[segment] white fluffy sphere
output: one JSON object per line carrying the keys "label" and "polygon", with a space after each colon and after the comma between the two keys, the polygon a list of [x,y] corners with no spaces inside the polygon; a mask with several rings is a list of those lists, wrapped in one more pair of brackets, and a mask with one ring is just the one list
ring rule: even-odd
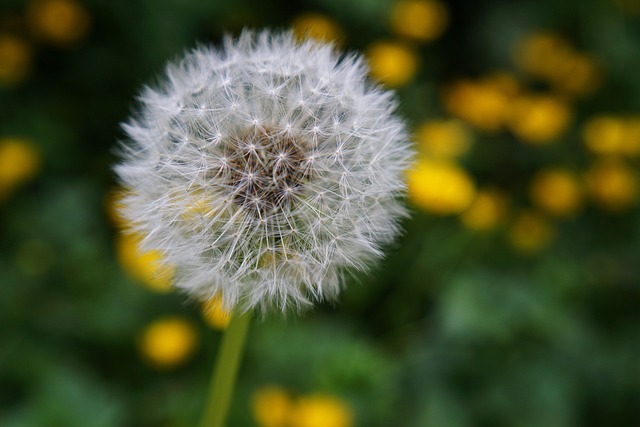
{"label": "white fluffy sphere", "polygon": [[136,232],[144,236],[143,247],[160,251],[166,262],[175,268],[175,286],[203,300],[220,294],[227,309],[237,308],[303,306],[315,301],[338,296],[343,273],[350,268],[362,270],[381,255],[380,248],[398,235],[398,221],[407,211],[397,200],[405,191],[404,175],[413,155],[403,122],[394,115],[393,94],[372,84],[367,78],[367,68],[359,56],[336,54],[332,46],[310,41],[298,43],[291,33],[245,32],[236,40],[227,38],[222,49],[199,47],[168,67],[163,81],[155,88],[145,88],[140,98],[142,104],[136,116],[123,126],[130,139],[122,145],[122,162],[115,169],[129,194],[123,201],[123,213]]}

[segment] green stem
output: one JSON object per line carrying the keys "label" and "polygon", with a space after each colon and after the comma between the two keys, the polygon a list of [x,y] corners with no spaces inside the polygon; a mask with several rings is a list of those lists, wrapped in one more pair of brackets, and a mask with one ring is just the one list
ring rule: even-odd
{"label": "green stem", "polygon": [[247,332],[251,316],[249,313],[243,315],[233,316],[223,336],[221,346],[219,350],[211,382],[208,398],[200,427],[224,427],[226,417],[233,392],[234,386]]}

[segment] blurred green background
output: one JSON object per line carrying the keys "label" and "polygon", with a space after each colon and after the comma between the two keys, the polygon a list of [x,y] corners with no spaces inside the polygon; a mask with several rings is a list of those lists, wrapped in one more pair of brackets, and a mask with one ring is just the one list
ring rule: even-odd
{"label": "blurred green background", "polygon": [[207,309],[170,290],[170,275],[156,274],[157,255],[137,253],[135,240],[120,235],[121,221],[115,212],[119,194],[112,169],[116,142],[125,136],[119,126],[131,112],[140,86],[159,76],[166,61],[199,43],[218,43],[225,33],[237,34],[243,27],[294,28],[298,35],[335,41],[342,49],[364,51],[372,67],[372,77],[396,91],[421,155],[408,177],[412,218],[406,221],[406,232],[374,272],[347,285],[338,304],[325,304],[303,315],[271,316],[253,323],[231,411],[230,426],[291,427],[407,426],[444,427],[640,426],[640,225],[638,168],[640,164],[640,0],[486,0],[482,1],[320,0],[289,2],[238,0],[1,0],[0,11],[0,427],[194,426],[199,418],[219,340],[227,320],[214,301]]}

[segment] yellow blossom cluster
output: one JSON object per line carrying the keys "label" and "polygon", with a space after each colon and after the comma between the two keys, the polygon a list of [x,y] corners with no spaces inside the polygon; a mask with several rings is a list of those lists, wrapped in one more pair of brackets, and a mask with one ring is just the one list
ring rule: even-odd
{"label": "yellow blossom cluster", "polygon": [[[414,80],[420,68],[420,59],[417,49],[417,45],[435,40],[441,36],[448,26],[449,20],[448,10],[444,4],[436,0],[400,0],[393,3],[389,10],[388,27],[394,38],[384,38],[376,41],[367,47],[366,56],[369,63],[371,75],[375,80],[386,86],[395,88],[403,86]],[[290,25],[299,39],[311,38],[322,41],[330,41],[338,44],[344,39],[345,35],[338,23],[330,17],[319,13],[306,13],[296,17]]]}
{"label": "yellow blossom cluster", "polygon": [[400,87],[414,80],[420,68],[420,60],[417,50],[417,45],[421,43],[430,42],[440,37],[446,29],[449,21],[448,10],[444,4],[436,0],[399,0],[394,3],[390,10],[388,26],[391,32],[396,38],[378,40],[365,49],[371,70],[371,76],[376,80],[389,87]]}
{"label": "yellow blossom cluster", "polygon": [[254,418],[260,427],[352,427],[354,415],[351,408],[346,402],[335,396],[327,394],[317,393],[294,397],[286,390],[278,386],[270,385],[259,388],[254,394],[252,401],[252,410]]}
{"label": "yellow blossom cluster", "polygon": [[640,116],[622,116],[606,114],[600,114],[587,119],[582,129],[582,139],[587,149],[596,156],[585,175],[586,188],[588,196],[601,208],[611,212],[621,212],[629,209],[636,203],[639,191],[638,176],[637,171],[631,167],[630,160],[640,157]]}
{"label": "yellow blossom cluster", "polygon": [[519,84],[513,76],[505,73],[495,73],[476,80],[464,79],[455,82],[445,89],[443,93],[443,101],[444,105],[450,113],[466,121],[478,129],[489,132],[499,131],[503,128],[508,116],[512,101],[520,91]]}
{"label": "yellow blossom cluster", "polygon": [[528,93],[513,75],[506,73],[494,73],[475,80],[465,79],[453,83],[443,91],[443,104],[450,113],[464,120],[480,130],[487,132],[497,132],[505,129],[509,130],[522,141],[534,144],[542,144],[550,142],[561,136],[568,129],[573,115],[569,106],[562,98],[552,94],[544,94]]}
{"label": "yellow blossom cluster", "polygon": [[513,54],[515,63],[524,71],[547,82],[560,92],[570,95],[587,95],[592,93],[599,87],[602,78],[600,66],[592,55],[577,50],[564,38],[555,32],[534,32],[516,45]]}
{"label": "yellow blossom cluster", "polygon": [[449,113],[464,120],[483,132],[496,132],[508,130],[521,141],[538,145],[556,141],[564,135],[572,123],[573,113],[570,101],[573,95],[585,95],[593,92],[598,88],[602,80],[600,68],[592,57],[573,48],[567,40],[554,33],[538,32],[530,35],[515,46],[514,53],[514,61],[519,68],[527,74],[546,82],[551,90],[542,92],[530,90],[523,85],[520,78],[508,72],[496,72],[474,79],[462,79],[450,83],[443,92],[443,104]]}
{"label": "yellow blossom cluster", "polygon": [[[548,246],[555,236],[555,221],[574,219],[579,216],[589,201],[611,213],[623,212],[635,206],[640,191],[637,171],[631,166],[640,155],[640,115],[596,114],[586,119],[580,129],[584,146],[594,157],[587,167],[566,166],[561,164],[543,166],[528,178],[528,201],[521,207],[513,206],[511,195],[489,182],[482,186],[476,184],[475,177],[461,165],[467,162],[459,160],[472,149],[476,152],[483,150],[484,141],[478,141],[477,131],[486,134],[506,132],[519,141],[536,146],[567,143],[562,139],[575,135],[571,131],[574,120],[573,104],[576,97],[593,93],[603,81],[599,63],[590,55],[573,48],[567,40],[552,32],[535,32],[516,45],[514,60],[521,74],[504,71],[490,73],[476,78],[464,78],[449,83],[441,93],[444,109],[453,117],[426,121],[416,125],[415,138],[421,155],[407,177],[409,198],[415,207],[437,215],[457,215],[464,226],[475,233],[504,227],[505,237],[515,250],[527,253],[536,253]],[[538,81],[535,91],[527,86],[532,77]],[[539,91],[539,81],[547,84],[548,90]]]}
{"label": "yellow blossom cluster", "polygon": [[465,210],[475,197],[476,190],[474,182],[470,175],[459,165],[456,159],[468,152],[473,142],[473,136],[470,130],[463,122],[455,119],[426,120],[417,128],[415,137],[417,141],[421,156],[418,161],[408,173],[407,178],[410,199],[416,206],[433,213],[441,215],[457,214]]}

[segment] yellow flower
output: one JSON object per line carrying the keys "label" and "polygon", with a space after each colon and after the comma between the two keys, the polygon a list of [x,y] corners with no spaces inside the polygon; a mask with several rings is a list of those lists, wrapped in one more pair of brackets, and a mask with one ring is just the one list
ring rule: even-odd
{"label": "yellow flower", "polygon": [[443,100],[447,110],[485,132],[499,131],[503,125],[511,104],[511,100],[519,89],[517,81],[509,74],[500,74],[487,76],[479,81],[463,80],[455,83],[444,91]]}
{"label": "yellow flower", "polygon": [[571,112],[568,106],[562,101],[556,97],[543,95],[531,95],[517,98],[510,107],[510,113],[508,119],[508,124],[513,133],[523,141],[535,144],[542,144],[549,143],[563,134],[567,129],[572,118]]}
{"label": "yellow flower", "polygon": [[173,368],[185,363],[192,355],[195,349],[197,342],[197,335],[196,330],[192,324],[185,319],[178,317],[167,317],[155,321],[146,327],[142,333],[139,343],[139,348],[142,355],[147,361],[155,367],[161,369],[168,369]]}
{"label": "yellow flower", "polygon": [[328,395],[314,394],[299,398],[290,416],[290,427],[348,427],[352,426],[353,420],[353,414],[351,408],[343,401],[333,396]]}
{"label": "yellow flower", "polygon": [[205,303],[202,312],[205,322],[211,327],[215,329],[222,330],[226,328],[230,320],[230,313],[223,308],[221,297],[216,296]]}
{"label": "yellow flower", "polygon": [[548,245],[554,236],[554,231],[552,225],[541,215],[533,211],[524,211],[517,216],[511,226],[508,235],[509,241],[516,249],[527,253],[531,253],[539,251]]}
{"label": "yellow flower", "polygon": [[415,205],[430,212],[443,215],[459,213],[468,208],[475,196],[475,186],[473,181],[465,171],[453,162],[422,159],[408,174],[409,197]]}
{"label": "yellow flower", "polygon": [[623,161],[616,159],[601,159],[596,162],[588,171],[586,175],[587,188],[594,201],[603,208],[612,211],[622,211],[632,206],[636,202],[638,191],[638,178],[634,170],[630,169]]}
{"label": "yellow flower", "polygon": [[64,47],[70,46],[76,44],[84,38],[89,29],[90,21],[89,15],[83,6],[78,2],[74,0],[32,0],[28,6],[27,13],[28,23],[32,32],[37,36],[53,44]]}
{"label": "yellow flower", "polygon": [[8,86],[20,82],[29,74],[32,60],[32,53],[28,44],[19,38],[6,34],[0,34],[0,85]]}
{"label": "yellow flower", "polygon": [[573,50],[568,41],[559,35],[552,32],[537,32],[530,35],[516,45],[514,52],[514,59],[517,65],[522,69],[534,75],[545,78],[553,78],[562,69],[558,67],[564,57],[570,54]]}
{"label": "yellow flower", "polygon": [[467,228],[477,231],[483,231],[495,228],[504,218],[507,208],[508,202],[506,196],[500,191],[493,189],[485,189],[479,191],[471,206],[463,213],[460,218],[462,222]]}
{"label": "yellow flower", "polygon": [[640,119],[635,117],[625,118],[604,115],[600,115],[590,119],[585,123],[582,134],[585,144],[589,150],[596,154],[609,155],[622,155],[636,156],[640,154]]}
{"label": "yellow flower", "polygon": [[287,392],[279,386],[266,386],[260,388],[254,393],[251,404],[253,414],[254,418],[260,427],[289,427],[288,421],[293,407],[293,402]]}
{"label": "yellow flower", "polygon": [[162,263],[162,257],[160,253],[156,251],[141,252],[139,246],[141,241],[140,237],[125,233],[119,233],[116,242],[116,247],[118,259],[124,270],[151,290],[162,293],[171,291],[174,272],[172,267]]}
{"label": "yellow flower", "polygon": [[590,119],[585,123],[582,134],[585,144],[589,150],[597,154],[621,154],[623,143],[625,136],[624,124],[622,120],[611,116],[597,116]]}
{"label": "yellow flower", "polygon": [[20,139],[5,138],[0,141],[0,200],[5,198],[17,187],[24,182],[32,178],[39,171],[41,160],[39,152],[28,142]]}
{"label": "yellow flower", "polygon": [[448,23],[448,13],[446,7],[438,1],[430,0],[404,0],[396,3],[391,12],[391,29],[398,35],[421,41],[429,41],[438,38],[444,31]]}
{"label": "yellow flower", "polygon": [[548,59],[549,55],[561,49],[568,50],[568,42],[559,35],[552,32],[544,31],[529,34],[527,37],[518,41],[512,52],[515,63],[522,69],[532,74],[539,75],[543,75],[548,72],[549,68],[548,64],[543,61]]}
{"label": "yellow flower", "polygon": [[587,95],[596,90],[601,81],[600,68],[593,57],[576,51],[563,37],[551,32],[538,32],[529,36],[517,45],[514,54],[515,63],[525,71],[533,75],[541,78],[551,83],[563,92],[579,95]]}
{"label": "yellow flower", "polygon": [[530,196],[534,204],[549,214],[561,217],[568,217],[574,215],[581,209],[583,202],[583,193],[582,186],[577,176],[572,172],[565,169],[558,168],[554,169],[548,169],[540,172],[533,178],[530,188]]}
{"label": "yellow flower", "polygon": [[399,42],[385,41],[381,41],[373,44],[367,50],[367,56],[371,70],[372,77],[386,85],[393,87],[401,86],[412,80],[417,72],[419,64],[419,59],[416,53],[409,47]]}
{"label": "yellow flower", "polygon": [[593,57],[588,55],[576,52],[563,58],[564,62],[560,65],[562,72],[555,76],[554,81],[558,89],[569,94],[582,95],[587,95],[593,93],[600,85],[602,79],[599,65]]}
{"label": "yellow flower", "polygon": [[467,152],[472,142],[472,136],[466,125],[458,120],[451,119],[449,120],[436,120],[423,123],[417,130],[417,139],[421,149],[427,154],[434,157],[449,158],[457,157]]}
{"label": "yellow flower", "polygon": [[295,34],[298,39],[302,40],[307,38],[311,38],[319,41],[328,42],[335,42],[341,40],[343,36],[342,31],[337,23],[328,17],[324,15],[316,13],[308,13],[296,17],[292,23],[292,27]]}

